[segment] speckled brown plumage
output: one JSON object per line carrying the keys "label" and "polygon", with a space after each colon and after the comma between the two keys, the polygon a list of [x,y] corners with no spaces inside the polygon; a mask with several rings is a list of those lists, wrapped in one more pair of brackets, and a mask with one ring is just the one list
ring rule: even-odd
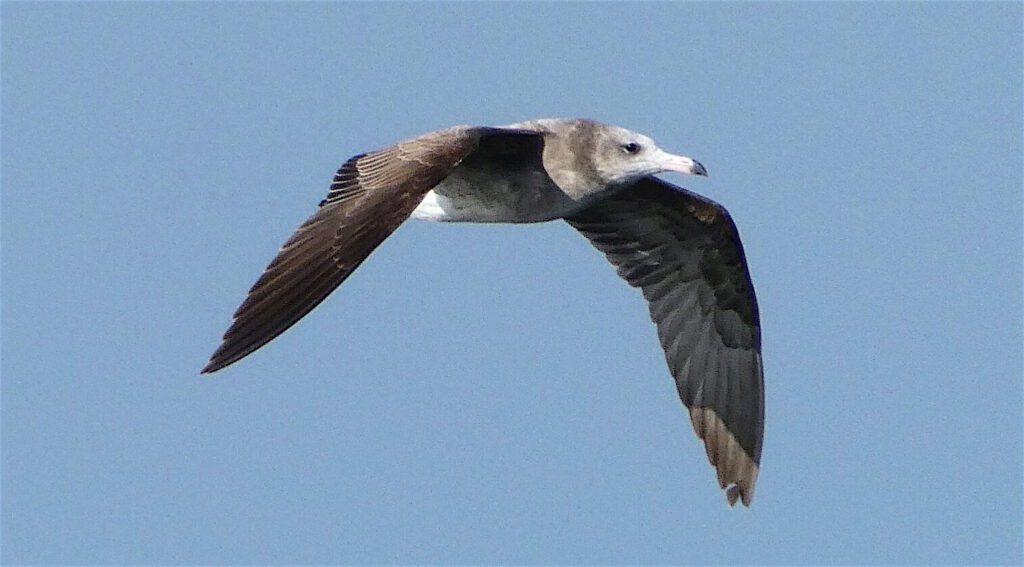
{"label": "speckled brown plumage", "polygon": [[461,126],[434,132],[349,159],[337,172],[318,210],[289,238],[248,293],[203,373],[213,372],[238,361],[281,334],[324,300],[408,217],[451,222],[540,222],[563,218],[604,253],[628,284],[642,289],[679,394],[730,504],[751,502],[760,465],[764,417],[764,395],[759,312],[740,239],[731,217],[719,204],[652,176],[662,170],[707,175],[701,163],[662,151],[646,136],[586,119],[542,119],[497,128]]}

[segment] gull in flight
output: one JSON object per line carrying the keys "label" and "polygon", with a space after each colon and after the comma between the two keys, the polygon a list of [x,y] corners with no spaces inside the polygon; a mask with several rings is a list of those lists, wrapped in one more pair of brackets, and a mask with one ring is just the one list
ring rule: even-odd
{"label": "gull in flight", "polygon": [[758,307],[737,229],[726,210],[715,202],[653,176],[666,171],[705,176],[706,170],[697,160],[663,151],[647,135],[586,119],[538,119],[500,127],[458,126],[430,133],[351,158],[341,166],[319,208],[287,240],[248,293],[203,373],[215,372],[246,357],[291,327],[335,290],[402,222],[411,217],[433,221],[527,223],[563,220],[587,238],[615,267],[621,277],[644,294],[678,392],[731,506],[738,500],[750,506],[759,469],[764,423],[763,375]]}

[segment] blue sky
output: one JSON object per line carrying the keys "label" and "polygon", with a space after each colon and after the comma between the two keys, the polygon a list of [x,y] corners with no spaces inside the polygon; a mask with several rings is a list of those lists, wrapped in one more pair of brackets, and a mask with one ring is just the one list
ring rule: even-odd
{"label": "blue sky", "polygon": [[[1020,3],[688,4],[4,4],[2,10],[2,559],[4,563],[977,563],[1016,563],[1022,556],[1022,8]],[[709,168],[709,178],[666,177],[725,204],[739,225],[762,310],[767,410],[761,474],[751,509],[728,509],[672,383],[641,295],[617,278],[600,254],[564,223],[524,226],[405,224],[319,309],[261,351],[214,376],[198,376],[246,291],[281,244],[324,196],[334,170],[352,154],[457,123],[499,124],[543,116],[586,116],[645,132],[669,151],[693,156]]]}

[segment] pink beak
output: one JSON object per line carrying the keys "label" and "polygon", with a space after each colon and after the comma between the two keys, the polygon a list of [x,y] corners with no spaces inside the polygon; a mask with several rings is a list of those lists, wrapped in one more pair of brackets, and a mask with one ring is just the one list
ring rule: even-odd
{"label": "pink beak", "polygon": [[655,157],[655,163],[664,171],[673,171],[691,175],[707,176],[707,171],[701,163],[689,157],[671,154],[662,151]]}

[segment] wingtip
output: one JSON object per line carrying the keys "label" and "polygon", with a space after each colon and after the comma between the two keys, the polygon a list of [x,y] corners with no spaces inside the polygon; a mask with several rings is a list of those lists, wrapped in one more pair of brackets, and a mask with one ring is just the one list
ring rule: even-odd
{"label": "wingtip", "polygon": [[200,375],[210,374],[219,370],[225,366],[222,362],[215,359],[216,358],[211,358],[207,364],[203,368],[200,372]]}
{"label": "wingtip", "polygon": [[739,484],[735,484],[726,489],[726,495],[729,506],[734,507],[737,501],[742,502],[743,506],[749,508],[751,504],[753,496],[753,485],[744,486]]}
{"label": "wingtip", "polygon": [[[734,486],[729,487],[726,493],[727,500],[730,507],[734,507],[736,503],[740,496],[740,491],[739,487],[734,485]],[[745,507],[750,505],[746,502],[744,502]]]}
{"label": "wingtip", "polygon": [[745,507],[750,507],[760,466],[740,447],[719,417],[711,410],[707,408],[690,407],[689,411],[697,438],[703,439],[710,464],[716,469],[717,479],[721,488],[726,490],[726,497],[729,505],[734,506],[737,501],[741,501]]}

